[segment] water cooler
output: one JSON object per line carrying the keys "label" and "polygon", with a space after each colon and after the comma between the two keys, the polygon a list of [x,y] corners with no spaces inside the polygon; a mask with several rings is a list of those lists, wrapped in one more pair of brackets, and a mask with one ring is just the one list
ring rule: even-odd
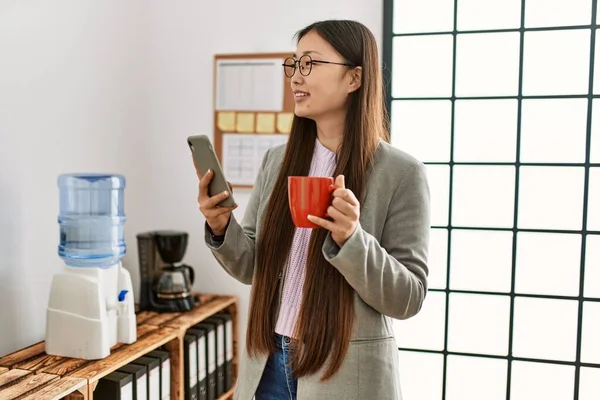
{"label": "water cooler", "polygon": [[119,342],[128,344],[136,341],[136,322],[132,284],[129,272],[122,267],[121,260],[126,250],[124,238],[124,200],[125,178],[120,175],[92,174],[64,174],[57,177],[60,196],[60,210],[58,219],[60,235],[58,254],[64,262],[63,270],[53,276],[47,310],[45,350],[46,354],[92,360],[104,358],[110,354],[110,348]]}

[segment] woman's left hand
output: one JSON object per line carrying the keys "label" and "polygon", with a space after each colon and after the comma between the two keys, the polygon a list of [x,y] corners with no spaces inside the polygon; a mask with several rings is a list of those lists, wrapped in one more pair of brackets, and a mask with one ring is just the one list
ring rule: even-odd
{"label": "woman's left hand", "polygon": [[337,188],[333,191],[333,199],[332,203],[327,210],[327,215],[332,218],[332,221],[314,216],[307,216],[310,221],[330,231],[332,238],[340,248],[354,232],[358,225],[360,214],[360,204],[353,192],[349,189],[345,189],[345,181],[343,175],[338,175],[335,180],[334,184]]}

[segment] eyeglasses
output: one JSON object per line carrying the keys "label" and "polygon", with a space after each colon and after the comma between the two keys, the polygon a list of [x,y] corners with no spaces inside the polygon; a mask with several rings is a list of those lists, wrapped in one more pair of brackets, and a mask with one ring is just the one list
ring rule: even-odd
{"label": "eyeglasses", "polygon": [[352,67],[357,67],[354,65],[349,63],[331,62],[332,61],[315,60],[309,55],[304,55],[297,60],[292,57],[287,58],[282,66],[284,67],[285,75],[289,78],[293,77],[298,66],[302,76],[307,76],[311,73],[312,69],[312,65],[316,63],[321,64],[332,64],[345,66]]}

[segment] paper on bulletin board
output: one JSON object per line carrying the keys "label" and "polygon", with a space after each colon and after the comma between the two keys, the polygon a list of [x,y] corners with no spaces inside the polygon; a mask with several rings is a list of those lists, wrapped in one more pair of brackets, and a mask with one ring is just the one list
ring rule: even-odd
{"label": "paper on bulletin board", "polygon": [[228,133],[223,134],[222,153],[224,174],[229,182],[234,185],[250,186],[254,185],[257,176],[266,151],[273,147],[287,143],[288,135],[282,134],[245,134]]}
{"label": "paper on bulletin board", "polygon": [[217,115],[217,127],[222,131],[233,131],[235,128],[235,112],[219,112]]}
{"label": "paper on bulletin board", "polygon": [[216,111],[264,111],[279,112],[283,110],[284,88],[284,82],[282,66],[284,59],[222,59],[217,61]]}
{"label": "paper on bulletin board", "polygon": [[277,117],[277,130],[281,133],[290,133],[292,125],[294,113],[279,113]]}
{"label": "paper on bulletin board", "polygon": [[275,113],[257,113],[256,120],[256,129],[257,133],[275,133]]}
{"label": "paper on bulletin board", "polygon": [[243,133],[254,133],[255,131],[254,127],[255,127],[255,113],[241,113],[241,112],[237,114],[236,123],[236,132]]}

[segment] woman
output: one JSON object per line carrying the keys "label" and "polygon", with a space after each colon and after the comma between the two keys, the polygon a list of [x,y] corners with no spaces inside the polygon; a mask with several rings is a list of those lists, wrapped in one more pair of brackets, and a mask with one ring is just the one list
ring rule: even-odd
{"label": "woman", "polygon": [[[427,254],[429,231],[429,192],[423,164],[407,154],[389,145],[385,121],[382,81],[375,38],[367,28],[357,22],[331,20],[314,23],[298,33],[297,53],[285,62],[284,69],[295,95],[295,116],[287,146],[275,147],[266,153],[241,225],[233,216],[232,209],[215,206],[229,194],[207,196],[207,187],[213,175],[209,172],[200,177],[198,202],[206,220],[206,242],[220,264],[234,278],[252,287],[245,351],[242,355],[235,399],[261,400],[370,399],[401,399],[396,343],[390,318],[406,319],[415,315],[420,309],[427,292]],[[288,208],[287,177],[292,175],[334,176],[336,186],[327,219],[311,218],[321,229],[295,228]]]}

